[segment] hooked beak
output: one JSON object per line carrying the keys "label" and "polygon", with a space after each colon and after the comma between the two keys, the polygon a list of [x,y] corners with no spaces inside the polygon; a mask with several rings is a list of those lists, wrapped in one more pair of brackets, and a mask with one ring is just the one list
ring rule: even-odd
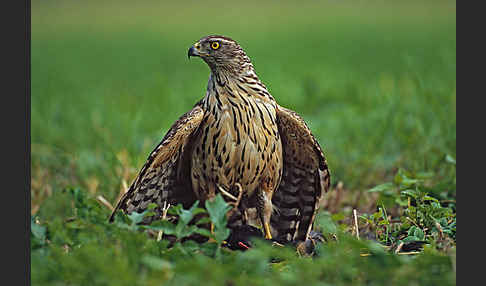
{"label": "hooked beak", "polygon": [[199,52],[200,46],[199,42],[195,43],[194,45],[189,48],[188,53],[188,58],[189,60],[191,56],[200,56]]}
{"label": "hooked beak", "polygon": [[191,56],[197,56],[197,54],[195,48],[192,46],[188,51],[188,58],[189,60]]}

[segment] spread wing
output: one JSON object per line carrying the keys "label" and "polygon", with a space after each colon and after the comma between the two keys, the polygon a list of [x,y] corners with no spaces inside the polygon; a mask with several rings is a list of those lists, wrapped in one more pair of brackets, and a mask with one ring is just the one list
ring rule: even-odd
{"label": "spread wing", "polygon": [[271,222],[272,229],[277,232],[277,239],[284,242],[295,241],[302,241],[306,239],[312,227],[316,212],[319,206],[322,190],[327,191],[330,185],[330,174],[327,163],[320,146],[304,121],[298,114],[291,110],[278,106],[277,111],[277,122],[283,148],[283,173],[281,182],[277,190],[273,195],[272,202],[278,211],[272,213]]}
{"label": "spread wing", "polygon": [[190,175],[190,156],[192,152],[192,138],[198,129],[204,116],[204,111],[197,103],[194,108],[180,117],[172,126],[159,144],[150,154],[147,161],[137,176],[127,192],[121,197],[108,221],[113,222],[116,211],[120,209],[129,214],[136,210],[139,213],[143,212],[150,203],[156,203],[158,207],[154,211],[160,215],[165,201],[173,205],[181,202],[186,208],[196,200],[195,195],[192,190]]}

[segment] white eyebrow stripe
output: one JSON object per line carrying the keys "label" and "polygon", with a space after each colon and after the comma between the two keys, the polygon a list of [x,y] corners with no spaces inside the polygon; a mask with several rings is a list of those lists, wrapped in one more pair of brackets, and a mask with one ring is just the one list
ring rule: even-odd
{"label": "white eyebrow stripe", "polygon": [[232,41],[222,38],[214,37],[215,38],[210,38],[209,41],[219,41],[223,43],[234,43],[236,42]]}

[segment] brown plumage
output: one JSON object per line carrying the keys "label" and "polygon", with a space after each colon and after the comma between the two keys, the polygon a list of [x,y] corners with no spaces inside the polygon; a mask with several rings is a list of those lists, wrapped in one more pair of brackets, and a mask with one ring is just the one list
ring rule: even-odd
{"label": "brown plumage", "polygon": [[196,200],[205,201],[220,193],[230,200],[241,195],[230,221],[230,226],[252,223],[247,214],[253,207],[267,238],[275,238],[281,241],[305,240],[311,228],[322,191],[327,191],[330,183],[330,175],[322,150],[302,118],[294,112],[278,105],[257,76],[250,60],[238,44],[230,38],[219,36],[209,36],[201,39],[189,49],[188,56],[199,56],[207,63],[211,70],[205,97],[178,120],[174,124],[161,142],[150,155],[147,161],[127,192],[119,201],[110,219],[119,208],[129,214],[133,211],[142,212],[152,201],[159,206],[155,211],[160,214],[165,201],[171,204],[183,203],[186,208]]}

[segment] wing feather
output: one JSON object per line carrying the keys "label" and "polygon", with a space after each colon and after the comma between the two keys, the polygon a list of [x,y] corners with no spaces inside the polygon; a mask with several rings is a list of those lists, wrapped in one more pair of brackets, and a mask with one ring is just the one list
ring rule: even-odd
{"label": "wing feather", "polygon": [[[164,201],[171,204],[181,203],[186,207],[191,204],[196,200],[192,187],[190,179],[190,156],[192,152],[192,138],[197,132],[204,117],[204,111],[198,102],[194,108],[183,115],[175,122],[155,149],[150,154],[146,162],[128,190],[120,199],[110,217],[109,221],[113,222],[115,213],[120,209],[129,214],[135,211],[139,213],[143,212],[150,203],[157,203],[156,213],[160,214],[163,207]],[[156,215],[153,219],[158,219]]]}
{"label": "wing feather", "polygon": [[305,122],[298,114],[291,110],[278,106],[277,111],[277,122],[283,146],[283,171],[281,183],[273,196],[272,202],[278,211],[273,214],[271,220],[272,228],[277,234],[277,239],[284,242],[295,241],[302,241],[306,239],[312,227],[321,196],[322,190],[327,191],[330,185],[330,173],[322,149]]}

